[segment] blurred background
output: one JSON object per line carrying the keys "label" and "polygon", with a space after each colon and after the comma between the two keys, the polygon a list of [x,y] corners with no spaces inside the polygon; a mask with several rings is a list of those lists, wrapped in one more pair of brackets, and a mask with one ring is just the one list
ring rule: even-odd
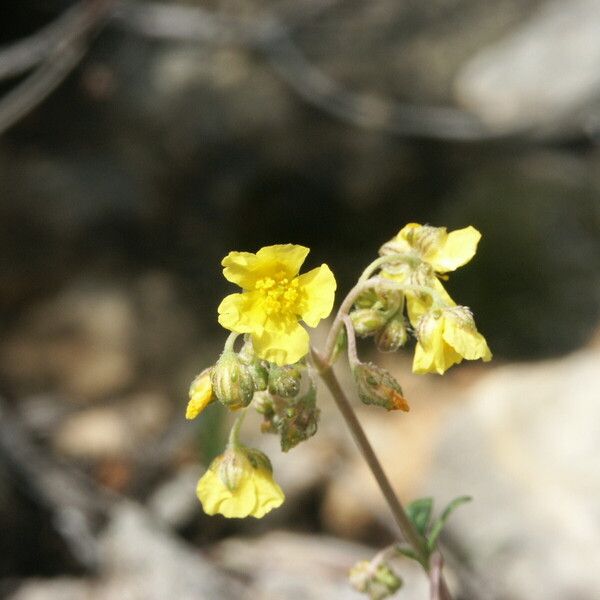
{"label": "blurred background", "polygon": [[[231,249],[255,251],[263,245],[292,242],[311,247],[307,267],[327,262],[338,276],[340,300],[383,243],[411,220],[454,229],[472,224],[484,234],[475,260],[450,278],[449,291],[460,303],[470,306],[495,355],[493,363],[460,365],[443,377],[410,374],[411,351],[376,356],[370,342],[360,346],[361,355],[391,370],[401,382],[413,410],[401,415],[358,406],[359,414],[402,499],[434,495],[438,510],[455,495],[470,494],[475,500],[454,514],[442,539],[450,584],[458,599],[591,599],[600,598],[600,466],[600,334],[600,1],[596,0],[190,0],[186,2],[115,0],[23,0],[0,9],[0,596],[12,600],[359,599],[346,580],[348,568],[396,539],[390,515],[324,390],[319,396],[322,418],[318,435],[286,454],[250,420],[244,438],[269,454],[288,501],[261,521],[232,521],[204,515],[194,493],[196,481],[223,445],[229,423],[224,411],[212,405],[195,424],[184,421],[188,385],[196,373],[215,361],[226,336],[216,323],[216,306],[232,288],[221,276],[220,259]],[[426,582],[408,561],[398,566],[407,583],[397,598],[427,598]],[[325,328],[313,336],[321,344]]]}

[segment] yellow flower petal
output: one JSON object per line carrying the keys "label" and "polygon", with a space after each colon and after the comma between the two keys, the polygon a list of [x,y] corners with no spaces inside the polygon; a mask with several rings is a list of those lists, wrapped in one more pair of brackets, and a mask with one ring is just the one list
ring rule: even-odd
{"label": "yellow flower petal", "polygon": [[190,387],[189,396],[190,397],[186,411],[186,419],[191,420],[197,417],[213,400],[213,395],[210,374],[208,371],[202,374],[193,381]]}
{"label": "yellow flower petal", "polygon": [[291,280],[297,275],[309,251],[306,247],[290,244],[268,246],[262,248],[255,254],[244,252],[231,252],[222,260],[223,272],[226,279],[246,290],[252,290],[258,281],[266,277],[271,277],[275,274],[281,274],[279,278],[286,277]]}
{"label": "yellow flower petal", "polygon": [[413,372],[420,374],[435,372],[442,374],[450,367],[460,362],[465,358],[469,360],[482,359],[487,362],[491,359],[491,353],[484,338],[477,330],[470,311],[466,307],[456,306],[426,313],[419,322],[417,328],[418,343],[415,349],[413,364]]}
{"label": "yellow flower petal", "polygon": [[[433,300],[429,294],[416,294],[413,292],[406,292],[406,303],[409,320],[412,326],[416,327],[419,320],[432,307]],[[435,290],[442,304],[448,306],[457,306],[437,277],[432,277],[426,284]]]}
{"label": "yellow flower petal", "polygon": [[267,316],[261,296],[258,291],[251,292],[231,294],[225,297],[218,307],[218,322],[225,328],[238,333],[255,333],[260,335],[262,333]]}
{"label": "yellow flower petal", "polygon": [[456,319],[446,319],[445,322],[443,335],[444,341],[453,348],[466,359],[471,360],[483,359],[484,363],[490,361],[492,357],[491,352],[484,337],[478,331],[463,327]]}
{"label": "yellow flower petal", "polygon": [[335,296],[336,284],[334,275],[326,264],[324,264],[298,277],[299,286],[303,296],[300,315],[305,323],[311,327],[316,327],[320,320],[326,318],[332,311]]}
{"label": "yellow flower petal", "polygon": [[242,478],[235,492],[230,491],[223,483],[217,473],[209,469],[199,481],[197,488],[197,495],[201,502],[204,510],[208,515],[221,514],[227,518],[243,518],[252,514],[256,505],[256,498],[255,487],[251,478],[247,476]]}
{"label": "yellow flower petal", "polygon": [[309,350],[309,336],[306,330],[297,323],[294,323],[290,328],[286,329],[274,328],[265,328],[261,335],[253,335],[253,343],[254,349],[258,357],[281,366],[297,362],[307,354]]}
{"label": "yellow flower petal", "polygon": [[256,503],[251,515],[257,518],[261,518],[273,509],[279,507],[283,502],[285,498],[284,494],[280,487],[273,479],[271,474],[267,471],[263,469],[257,469],[254,475],[254,479],[256,499]]}
{"label": "yellow flower petal", "polygon": [[[249,516],[261,518],[270,511],[283,503],[285,497],[281,489],[273,479],[272,473],[263,466],[254,466],[241,449],[230,450],[215,459],[208,470],[199,481],[197,487],[197,495],[202,504],[204,510],[208,515],[220,514],[228,518],[243,518]],[[237,468],[242,469],[233,489],[228,488],[219,475],[219,468],[228,452],[235,452]]]}
{"label": "yellow flower petal", "polygon": [[427,254],[426,259],[432,266],[436,272],[443,273],[455,270],[470,261],[476,253],[478,243],[481,238],[480,232],[472,226],[467,227],[449,233],[444,243],[433,252]]}

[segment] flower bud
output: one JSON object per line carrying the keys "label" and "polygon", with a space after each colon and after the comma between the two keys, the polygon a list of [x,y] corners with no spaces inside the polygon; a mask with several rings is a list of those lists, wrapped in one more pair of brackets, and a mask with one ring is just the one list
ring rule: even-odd
{"label": "flower bud", "polygon": [[296,396],[300,390],[301,378],[302,374],[300,368],[296,365],[286,365],[282,366],[272,365],[269,375],[268,384],[269,392],[274,395],[288,398]]}
{"label": "flower bud", "polygon": [[255,389],[254,382],[251,373],[246,365],[244,365],[235,352],[227,350],[222,353],[218,361],[212,370],[211,380],[214,394],[220,402],[230,409],[235,410],[247,406],[252,400]]}
{"label": "flower bud", "polygon": [[376,339],[377,348],[382,352],[395,352],[407,342],[408,338],[408,333],[405,321],[402,314],[398,313],[389,321],[383,329],[378,332]]}
{"label": "flower bud", "polygon": [[191,420],[197,417],[210,403],[214,401],[214,395],[212,390],[210,369],[206,369],[195,378],[192,382],[189,389],[189,401],[186,410],[186,419]]}
{"label": "flower bud", "polygon": [[248,369],[252,378],[254,385],[256,391],[264,391],[267,389],[268,385],[269,374],[262,361],[257,360],[248,365]]}
{"label": "flower bud", "polygon": [[377,302],[378,298],[376,291],[371,287],[360,294],[355,300],[354,305],[357,308],[372,308],[375,303]]}
{"label": "flower bud", "polygon": [[285,407],[280,412],[277,419],[277,424],[280,435],[281,448],[283,452],[287,452],[301,442],[306,440],[313,436],[317,431],[320,411],[316,406],[316,389],[312,385],[308,392],[299,398],[289,401]]}
{"label": "flower bud", "polygon": [[363,404],[380,406],[388,410],[398,410],[409,411],[409,406],[403,395],[402,389],[394,377],[387,371],[371,363],[357,363],[353,369],[353,373],[357,386],[358,394]]}
{"label": "flower bud", "polygon": [[361,337],[365,337],[376,334],[386,323],[387,319],[385,314],[378,310],[367,308],[360,308],[352,311],[349,316],[352,321],[356,334]]}
{"label": "flower bud", "polygon": [[403,583],[402,579],[386,564],[382,563],[375,565],[368,561],[361,561],[354,566],[350,571],[349,577],[351,585],[359,592],[367,594],[371,600],[383,600],[392,595],[402,587]]}

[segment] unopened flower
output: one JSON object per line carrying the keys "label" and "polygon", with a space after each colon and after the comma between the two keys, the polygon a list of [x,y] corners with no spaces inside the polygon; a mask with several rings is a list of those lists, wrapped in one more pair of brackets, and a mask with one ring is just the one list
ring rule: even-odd
{"label": "unopened flower", "polygon": [[357,362],[352,369],[356,384],[359,397],[364,404],[381,406],[387,410],[396,410],[409,411],[410,409],[399,384],[393,376],[386,370],[372,363]]}
{"label": "unopened flower", "polygon": [[469,309],[462,305],[427,312],[419,321],[416,331],[418,342],[416,346],[413,364],[413,372],[420,374],[434,372],[442,374],[451,366],[460,362],[464,359],[471,360],[481,359],[485,362],[491,360],[492,355],[485,339],[477,330],[473,317]]}
{"label": "unopened flower", "polygon": [[216,397],[222,404],[233,410],[237,410],[246,406],[252,401],[255,389],[254,380],[250,369],[241,361],[236,353],[230,350],[225,350],[222,354],[212,370],[211,379],[213,390]]}
{"label": "unopened flower", "polygon": [[403,583],[402,579],[385,563],[381,563],[375,564],[370,561],[361,561],[354,566],[350,571],[349,576],[350,582],[357,591],[367,594],[371,600],[383,600],[393,595],[402,587]]}
{"label": "unopened flower", "polygon": [[302,374],[301,369],[299,365],[286,365],[282,366],[273,366],[270,370],[268,380],[268,389],[271,394],[288,398],[297,396],[300,390]]}
{"label": "unopened flower", "polygon": [[408,333],[404,317],[402,313],[398,312],[386,325],[383,329],[379,331],[376,337],[376,342],[378,350],[385,352],[395,352],[407,342],[408,338]]}
{"label": "unopened flower", "polygon": [[295,363],[307,354],[309,349],[309,337],[307,332],[299,323],[300,319],[310,327],[316,327],[319,321],[329,315],[333,306],[336,283],[332,271],[324,264],[302,275],[298,275],[300,268],[310,250],[302,246],[287,244],[264,247],[255,254],[244,252],[230,252],[222,262],[225,278],[243,288],[243,293],[229,294],[218,307],[220,325],[231,331],[250,334],[255,351],[258,357],[280,365]]}
{"label": "unopened flower", "polygon": [[189,390],[189,400],[186,411],[186,419],[191,420],[196,418],[214,399],[211,381],[210,371],[208,368],[195,378],[192,383]]}
{"label": "unopened flower", "polygon": [[285,497],[281,489],[272,476],[272,468],[268,457],[258,450],[242,447],[230,448],[214,460],[208,470],[199,481],[197,487],[197,495],[206,513],[210,515],[220,514],[228,518],[243,518],[249,516],[260,518],[283,503]]}

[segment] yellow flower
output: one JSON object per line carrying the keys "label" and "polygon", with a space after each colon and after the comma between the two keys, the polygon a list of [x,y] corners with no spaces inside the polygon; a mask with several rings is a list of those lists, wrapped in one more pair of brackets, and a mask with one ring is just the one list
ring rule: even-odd
{"label": "yellow flower", "polygon": [[229,449],[214,460],[209,469],[198,482],[197,495],[206,513],[210,515],[220,514],[228,518],[243,518],[249,516],[260,518],[283,503],[285,497],[281,489],[272,477],[272,468],[268,457],[256,449],[238,447]]}
{"label": "yellow flower", "polygon": [[332,271],[324,264],[302,275],[298,275],[300,268],[310,250],[302,246],[287,244],[264,247],[255,254],[246,252],[231,252],[222,260],[224,278],[243,288],[243,293],[229,294],[218,307],[220,325],[232,331],[251,334],[254,349],[259,358],[281,365],[295,363],[309,352],[309,337],[307,332],[299,323],[299,319],[311,327],[316,327],[319,321],[329,315],[333,306],[336,283]]}
{"label": "yellow flower", "polygon": [[193,381],[189,390],[189,400],[186,411],[186,419],[191,420],[196,418],[214,399],[211,381],[210,370],[208,369],[199,374]]}
{"label": "yellow flower", "polygon": [[426,313],[419,321],[416,332],[418,340],[413,361],[413,372],[420,374],[435,372],[442,374],[450,367],[455,364],[460,363],[463,359],[472,360],[481,359],[485,362],[491,360],[492,355],[485,339],[477,330],[471,312],[465,306],[456,306]]}
{"label": "yellow flower", "polygon": [[[410,222],[394,238],[381,247],[380,255],[402,254],[408,259],[397,264],[392,263],[383,267],[383,273],[386,277],[411,284],[431,288],[437,297],[438,304],[449,306],[456,305],[437,277],[455,270],[470,261],[475,254],[481,236],[480,232],[471,226],[448,233],[445,227],[434,227]],[[416,326],[420,318],[431,308],[433,301],[430,294],[407,291],[407,310],[411,324]]]}
{"label": "yellow flower", "polygon": [[396,236],[381,248],[381,254],[407,254],[429,264],[435,272],[441,274],[453,271],[470,261],[476,253],[477,246],[481,236],[480,232],[471,226],[448,233],[445,227],[436,227],[414,223],[409,223]]}

